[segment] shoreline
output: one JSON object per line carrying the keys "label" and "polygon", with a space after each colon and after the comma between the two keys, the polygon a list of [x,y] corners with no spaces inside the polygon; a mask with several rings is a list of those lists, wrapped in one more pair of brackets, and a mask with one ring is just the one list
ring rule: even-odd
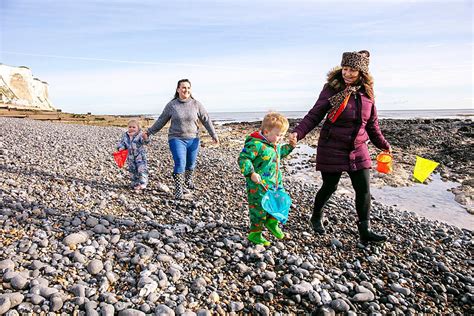
{"label": "shoreline", "polygon": [[[174,201],[170,191],[172,158],[168,148],[166,132],[155,134],[147,148],[151,183],[142,195],[129,190],[129,173],[116,167],[111,156],[124,128],[43,122],[26,119],[0,118],[0,259],[0,307],[23,314],[49,311],[72,314],[78,311],[124,313],[164,313],[249,314],[264,311],[268,314],[306,314],[322,312],[359,314],[372,312],[406,314],[472,313],[474,281],[470,272],[474,264],[469,251],[472,247],[473,231],[420,217],[374,201],[371,215],[373,229],[389,236],[389,241],[383,245],[363,245],[358,242],[354,201],[343,194],[335,196],[328,203],[326,236],[314,236],[308,224],[316,185],[285,176],[285,185],[294,202],[289,219],[283,228],[288,237],[280,241],[265,233],[272,244],[268,249],[250,244],[246,238],[249,225],[244,180],[238,171],[236,159],[247,131],[255,129],[253,125],[241,125],[220,129],[222,144],[216,148],[204,131],[195,177],[196,190],[191,200]],[[317,139],[315,134],[307,140]],[[2,302],[10,302],[7,308]]]}

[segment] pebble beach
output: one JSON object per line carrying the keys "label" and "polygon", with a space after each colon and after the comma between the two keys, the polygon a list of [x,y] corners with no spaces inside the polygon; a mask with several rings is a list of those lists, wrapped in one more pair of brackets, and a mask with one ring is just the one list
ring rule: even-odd
{"label": "pebble beach", "polygon": [[[222,144],[215,146],[207,135],[203,134],[195,180],[197,189],[184,200],[174,201],[171,175],[173,162],[168,147],[166,130],[153,136],[147,148],[151,183],[144,192],[137,193],[129,189],[129,171],[116,167],[111,155],[125,128],[106,126],[76,125],[16,118],[0,118],[0,315],[289,315],[325,315],[474,314],[473,230],[421,217],[414,212],[372,201],[372,227],[389,236],[389,242],[380,246],[359,244],[353,197],[345,194],[335,194],[328,203],[327,220],[328,233],[322,237],[314,235],[308,223],[314,196],[321,182],[301,181],[300,173],[314,169],[314,158],[302,166],[290,161],[284,162],[284,183],[293,200],[289,221],[283,228],[288,237],[281,241],[266,235],[273,244],[269,247],[251,245],[246,239],[249,224],[244,181],[236,161],[246,134],[258,128],[257,123],[235,123],[216,126]],[[460,183],[453,193],[468,215],[472,217],[473,175],[472,168],[474,127],[471,120],[381,120],[381,128],[394,150],[394,175],[373,175],[373,186],[408,186],[411,182],[410,171],[418,154],[441,163],[437,171],[443,179]],[[301,145],[316,146],[317,131],[307,136]],[[377,155],[373,146],[370,154]]]}

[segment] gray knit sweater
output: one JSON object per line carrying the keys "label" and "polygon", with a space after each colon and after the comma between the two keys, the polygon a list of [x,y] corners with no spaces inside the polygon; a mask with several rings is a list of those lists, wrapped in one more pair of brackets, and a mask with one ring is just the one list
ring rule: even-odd
{"label": "gray knit sweater", "polygon": [[148,130],[148,134],[151,135],[155,134],[163,128],[170,119],[171,121],[171,125],[168,134],[168,139],[179,138],[187,139],[199,137],[199,129],[198,120],[201,121],[204,126],[212,138],[216,141],[217,135],[207,112],[201,103],[194,99],[190,98],[184,101],[177,98],[170,101],[165,107],[162,113],[152,126]]}

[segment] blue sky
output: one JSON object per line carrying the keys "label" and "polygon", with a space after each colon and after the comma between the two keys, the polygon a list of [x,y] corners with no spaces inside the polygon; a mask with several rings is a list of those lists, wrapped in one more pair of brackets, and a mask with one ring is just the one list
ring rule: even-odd
{"label": "blue sky", "polygon": [[324,83],[326,72],[340,63],[342,52],[366,49],[371,52],[371,72],[375,79],[376,104],[379,110],[473,108],[473,24],[472,1],[453,0],[449,1],[257,1],[200,1],[80,0],[0,0],[0,62],[12,66],[26,65],[32,69],[33,75],[49,83],[49,93],[54,105],[66,112],[108,114],[160,113],[173,94],[178,79],[189,78],[192,82],[194,95],[210,112],[227,111],[307,110],[312,107]]}

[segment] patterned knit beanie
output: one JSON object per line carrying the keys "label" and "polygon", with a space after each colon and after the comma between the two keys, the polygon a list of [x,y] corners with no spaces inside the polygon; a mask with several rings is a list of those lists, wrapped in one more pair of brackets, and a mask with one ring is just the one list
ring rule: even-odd
{"label": "patterned knit beanie", "polygon": [[369,61],[370,53],[365,50],[361,50],[363,51],[355,52],[344,52],[342,56],[341,66],[347,66],[358,70],[367,73],[369,72]]}

